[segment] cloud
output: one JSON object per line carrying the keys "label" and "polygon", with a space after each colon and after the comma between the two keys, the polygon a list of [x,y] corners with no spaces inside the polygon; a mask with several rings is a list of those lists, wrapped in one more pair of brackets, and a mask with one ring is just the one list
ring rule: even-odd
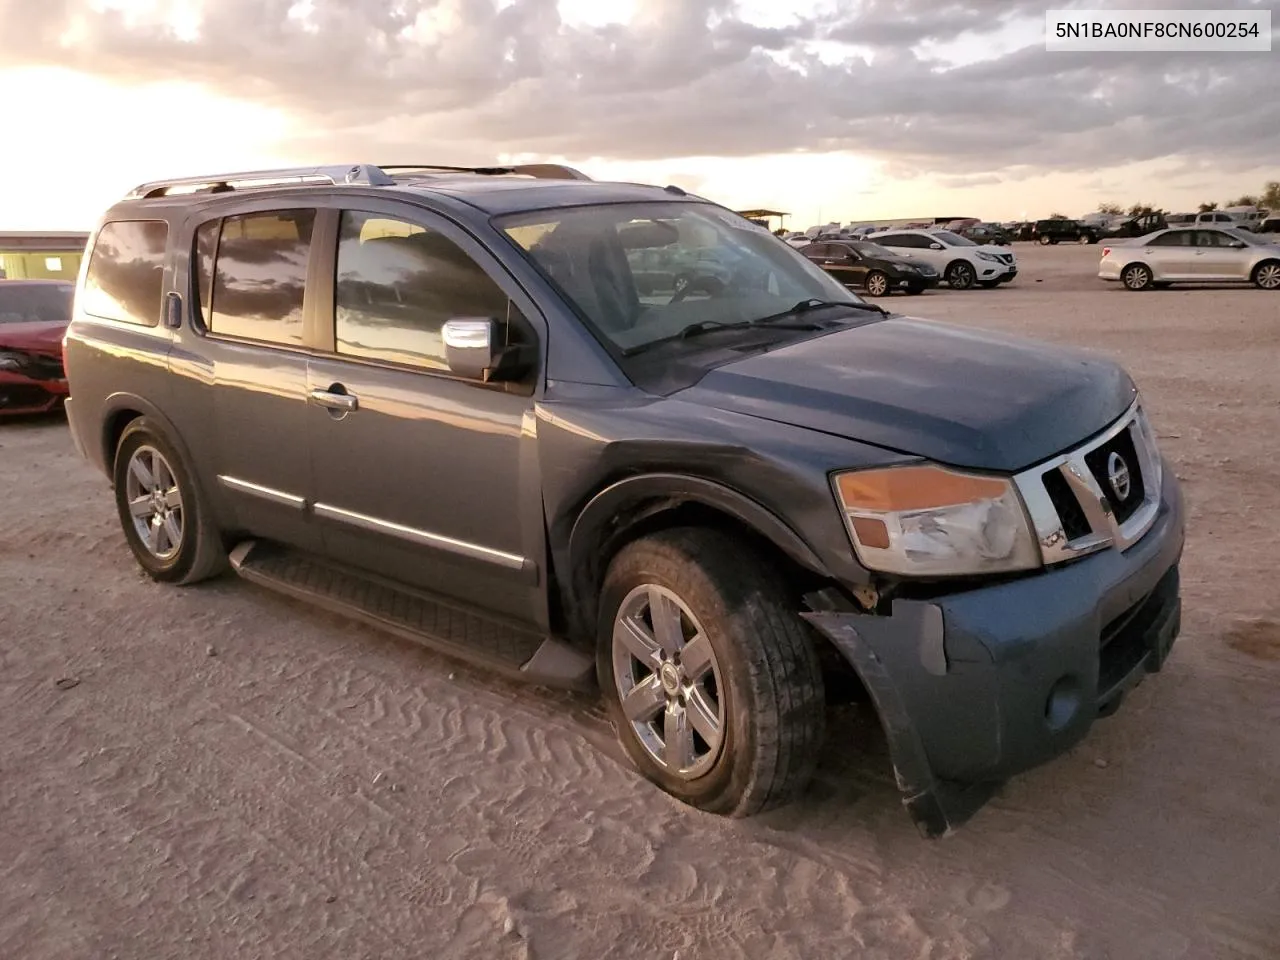
{"label": "cloud", "polygon": [[[287,152],[323,160],[373,159],[481,162],[512,154],[639,161],[692,156],[748,156],[789,151],[850,151],[890,160],[904,174],[942,173],[959,183],[984,184],[983,176],[1094,168],[1171,156],[1243,170],[1270,161],[1280,150],[1280,109],[1274,96],[1275,55],[1047,53],[1040,43],[958,67],[927,55],[937,45],[963,43],[981,52],[1013,22],[1043,20],[1045,3],[942,0],[838,0],[796,15],[785,25],[756,23],[734,0],[645,0],[628,23],[589,25],[562,20],[556,0],[225,0],[138,4],[119,0],[0,0],[0,62],[15,65],[55,64],[130,83],[183,79],[296,117]],[[204,130],[199,117],[166,118],[167,130],[214,137],[234,136],[234,131]],[[1148,0],[1122,0],[1118,7],[1151,6]],[[1195,5],[1162,0],[1159,7]]]}

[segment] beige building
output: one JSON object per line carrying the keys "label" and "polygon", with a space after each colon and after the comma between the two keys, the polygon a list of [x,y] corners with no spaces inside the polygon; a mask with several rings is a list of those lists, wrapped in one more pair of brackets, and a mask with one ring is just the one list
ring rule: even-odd
{"label": "beige building", "polygon": [[70,232],[0,232],[0,279],[76,279],[88,239],[88,233]]}

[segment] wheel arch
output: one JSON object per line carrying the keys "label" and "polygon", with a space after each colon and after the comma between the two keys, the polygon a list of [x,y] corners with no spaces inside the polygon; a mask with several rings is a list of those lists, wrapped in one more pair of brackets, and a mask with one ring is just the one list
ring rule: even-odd
{"label": "wheel arch", "polygon": [[685,524],[723,529],[748,539],[780,562],[788,576],[800,580],[806,577],[829,579],[830,575],[820,557],[789,524],[761,503],[721,483],[682,474],[654,473],[628,477],[607,486],[590,499],[575,520],[569,534],[566,552],[566,568],[560,572],[565,612],[572,628],[585,637],[594,637],[599,590],[610,561],[624,545],[655,531]]}
{"label": "wheel arch", "polygon": [[1267,257],[1255,264],[1250,273],[1250,281],[1256,283],[1259,274],[1264,267],[1271,266],[1280,266],[1280,257]]}
{"label": "wheel arch", "polygon": [[114,485],[114,462],[120,439],[130,423],[137,419],[144,417],[153,422],[163,431],[167,440],[177,449],[194,481],[199,485],[199,478],[194,477],[194,466],[189,449],[173,424],[153,403],[139,396],[125,392],[118,392],[108,397],[104,403],[100,439],[100,448],[109,481]]}

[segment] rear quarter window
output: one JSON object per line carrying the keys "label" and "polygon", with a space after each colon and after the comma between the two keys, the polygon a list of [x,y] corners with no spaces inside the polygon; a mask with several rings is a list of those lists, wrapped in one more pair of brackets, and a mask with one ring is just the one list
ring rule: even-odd
{"label": "rear quarter window", "polygon": [[81,297],[84,312],[94,317],[152,327],[158,325],[161,308],[164,260],[168,237],[168,224],[164,221],[146,220],[142,221],[112,221],[103,225],[95,241]]}

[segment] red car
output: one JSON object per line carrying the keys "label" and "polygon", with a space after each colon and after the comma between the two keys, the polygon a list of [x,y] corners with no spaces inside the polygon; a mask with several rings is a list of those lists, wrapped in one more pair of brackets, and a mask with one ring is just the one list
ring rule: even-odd
{"label": "red car", "polygon": [[69,391],[63,368],[63,337],[71,318],[74,283],[57,280],[0,280],[0,416],[48,412],[61,406]]}

